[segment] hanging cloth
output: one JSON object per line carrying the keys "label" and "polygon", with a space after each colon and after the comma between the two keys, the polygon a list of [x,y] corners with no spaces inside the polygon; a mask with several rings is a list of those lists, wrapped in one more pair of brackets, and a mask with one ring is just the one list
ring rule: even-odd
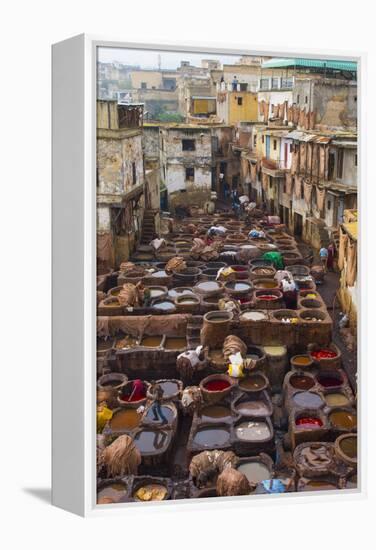
{"label": "hanging cloth", "polygon": [[338,262],[338,267],[341,271],[344,267],[344,260],[348,241],[348,237],[346,233],[340,227],[339,234],[339,241]]}
{"label": "hanging cloth", "polygon": [[347,249],[347,259],[346,282],[349,287],[353,287],[357,277],[357,243],[351,239],[349,239]]}
{"label": "hanging cloth", "polygon": [[301,198],[301,187],[302,183],[301,178],[300,176],[295,176],[294,186],[295,196],[297,199]]}
{"label": "hanging cloth", "polygon": [[316,187],[316,198],[317,206],[320,212],[322,212],[324,208],[326,191],[325,189],[320,189],[317,185]]}
{"label": "hanging cloth", "polygon": [[292,183],[293,185],[292,177],[291,173],[286,173],[286,194],[291,195],[292,193]]}
{"label": "hanging cloth", "polygon": [[305,182],[304,183],[304,198],[307,205],[310,205],[311,201],[312,189],[312,184]]}

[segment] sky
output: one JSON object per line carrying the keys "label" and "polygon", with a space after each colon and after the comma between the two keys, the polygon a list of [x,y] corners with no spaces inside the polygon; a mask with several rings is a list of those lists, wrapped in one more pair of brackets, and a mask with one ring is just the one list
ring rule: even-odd
{"label": "sky", "polygon": [[173,52],[146,50],[134,50],[127,48],[110,48],[100,47],[98,50],[98,60],[101,62],[112,62],[117,61],[121,63],[132,65],[138,65],[144,68],[158,68],[158,55],[161,55],[161,69],[176,69],[182,60],[188,61],[195,66],[201,66],[201,59],[215,59],[227,64],[231,64],[239,60],[239,56],[219,55],[208,54],[202,53],[198,54],[179,52]]}

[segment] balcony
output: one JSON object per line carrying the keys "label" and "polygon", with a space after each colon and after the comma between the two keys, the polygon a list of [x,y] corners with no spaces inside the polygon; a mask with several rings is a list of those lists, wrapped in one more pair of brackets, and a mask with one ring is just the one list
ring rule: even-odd
{"label": "balcony", "polygon": [[266,157],[262,157],[261,164],[262,172],[272,177],[278,178],[279,177],[283,177],[288,169],[284,161],[279,161],[271,159],[267,159]]}

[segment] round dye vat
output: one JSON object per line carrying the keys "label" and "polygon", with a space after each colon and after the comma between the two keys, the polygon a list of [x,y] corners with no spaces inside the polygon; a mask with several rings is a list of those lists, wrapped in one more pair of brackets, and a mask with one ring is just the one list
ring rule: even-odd
{"label": "round dye vat", "polygon": [[181,338],[167,337],[164,346],[165,349],[172,350],[181,350],[186,348],[187,346],[187,342],[185,338]]}
{"label": "round dye vat", "polygon": [[248,401],[244,401],[236,406],[236,411],[240,414],[247,416],[265,416],[270,413],[269,409],[264,401],[260,400],[252,400]]}
{"label": "round dye vat", "polygon": [[197,284],[197,289],[202,292],[213,292],[218,290],[221,288],[219,284],[217,282],[213,281],[204,281]]}
{"label": "round dye vat", "polygon": [[269,439],[271,435],[270,429],[267,423],[262,421],[248,421],[250,422],[245,421],[240,423],[236,428],[236,435],[240,440],[249,441],[263,441]]}
{"label": "round dye vat", "polygon": [[357,424],[357,419],[356,415],[350,412],[346,411],[334,411],[329,415],[329,419],[331,423],[335,428],[349,430],[356,428]]}
{"label": "round dye vat", "polygon": [[136,445],[141,453],[150,453],[164,450],[169,441],[170,434],[165,431],[161,430],[156,431],[156,430],[143,429],[135,435],[134,440],[135,445]]}
{"label": "round dye vat", "polygon": [[111,430],[116,431],[123,431],[131,430],[137,427],[140,423],[141,415],[137,411],[137,409],[127,408],[115,412],[110,422],[110,426]]}
{"label": "round dye vat", "polygon": [[170,297],[176,299],[174,298],[185,296],[193,296],[194,294],[191,290],[187,288],[187,289],[178,290],[174,289],[169,290],[168,293],[168,294]]}
{"label": "round dye vat", "polygon": [[144,502],[149,501],[160,501],[165,499],[168,493],[167,489],[164,485],[155,483],[151,483],[143,486],[137,489],[133,494],[135,500]]}
{"label": "round dye vat", "polygon": [[[266,384],[265,380],[262,376],[258,375],[253,375],[239,381],[239,385],[240,389],[243,389],[253,391],[257,391],[264,388]],[[257,358],[259,358],[258,355]]]}
{"label": "round dye vat", "polygon": [[157,271],[151,274],[152,277],[157,277],[155,278],[159,277],[161,278],[162,277],[168,277],[167,272],[163,270],[158,270],[160,271]]}
{"label": "round dye vat", "polygon": [[357,457],[357,438],[355,437],[347,437],[341,441],[339,445],[340,448],[343,453],[343,454],[352,459],[356,459]]}
{"label": "round dye vat", "polygon": [[230,432],[226,428],[216,427],[210,428],[209,426],[204,428],[198,429],[193,438],[193,443],[201,447],[210,448],[226,446],[230,443]]}
{"label": "round dye vat", "polygon": [[296,427],[300,429],[313,429],[318,428],[323,426],[323,422],[319,418],[310,416],[304,416],[306,417],[301,417],[295,420]]}
{"label": "round dye vat", "polygon": [[247,292],[251,289],[251,286],[249,284],[240,282],[233,282],[235,283],[230,283],[226,284],[226,289],[227,289],[234,292],[238,292],[242,293]]}
{"label": "round dye vat", "polygon": [[143,338],[140,345],[146,347],[152,347],[152,348],[161,346],[162,340],[162,336],[147,336]]}
{"label": "round dye vat", "polygon": [[272,280],[269,281],[265,280],[267,281],[257,282],[259,283],[254,283],[255,288],[260,289],[273,289],[278,287],[278,283],[276,281]]}
{"label": "round dye vat", "polygon": [[247,462],[238,466],[237,470],[245,475],[251,483],[258,483],[262,481],[270,478],[271,473],[269,469],[268,469],[266,465],[260,462],[255,462]]}
{"label": "round dye vat", "polygon": [[204,420],[208,419],[209,420],[230,418],[231,416],[231,412],[229,408],[225,406],[221,405],[210,405],[212,406],[207,406],[202,409],[201,414],[201,418]]}
{"label": "round dye vat", "polygon": [[337,387],[342,385],[344,383],[343,382],[342,378],[333,374],[321,374],[317,376],[317,380],[320,385],[325,388]]}
{"label": "round dye vat", "polygon": [[278,300],[279,297],[275,295],[269,294],[260,294],[262,295],[257,295],[257,299],[267,301],[274,301]]}
{"label": "round dye vat", "polygon": [[97,496],[97,502],[100,503],[100,500],[106,498],[111,499],[112,502],[119,502],[126,492],[127,489],[125,485],[121,483],[113,483],[103,487],[103,488],[98,491]]}
{"label": "round dye vat", "polygon": [[266,354],[270,356],[281,356],[285,354],[286,352],[286,347],[284,346],[264,346],[264,349],[263,347],[265,354]]}
{"label": "round dye vat", "polygon": [[171,302],[167,301],[162,301],[155,303],[152,307],[156,309],[159,309],[165,311],[175,310],[175,305]]}
{"label": "round dye vat", "polygon": [[161,388],[163,392],[163,398],[168,398],[176,394],[179,390],[179,386],[177,382],[171,381],[167,381],[163,382],[158,382],[158,383]]}
{"label": "round dye vat", "polygon": [[229,388],[231,383],[226,380],[220,379],[215,379],[207,382],[204,386],[205,390],[210,391],[216,392],[217,391],[222,391]]}
{"label": "round dye vat", "polygon": [[314,392],[303,391],[295,394],[292,399],[295,404],[300,407],[316,409],[314,408],[320,408],[324,403],[320,395]]}
{"label": "round dye vat", "polygon": [[309,356],[305,355],[297,355],[293,357],[293,364],[300,367],[304,367],[310,365],[312,362]]}
{"label": "round dye vat", "polygon": [[333,358],[337,357],[337,353],[329,349],[321,349],[319,350],[318,350],[311,352],[312,357],[313,357],[317,360],[324,359]]}
{"label": "round dye vat", "polygon": [[328,481],[316,480],[312,480],[306,483],[306,489],[312,491],[326,490],[330,490],[337,489],[337,487],[334,483],[326,482]]}
{"label": "round dye vat", "polygon": [[345,394],[338,392],[332,392],[334,393],[329,393],[325,395],[325,401],[327,405],[331,407],[340,406],[346,406],[350,404],[350,402],[348,398]]}
{"label": "round dye vat", "polygon": [[[174,416],[174,412],[171,408],[167,406],[161,405],[161,409],[169,424],[173,420]],[[158,420],[155,420],[155,416],[153,411],[151,407],[150,407],[146,413],[145,418],[148,422],[160,422],[160,418],[158,416]]]}
{"label": "round dye vat", "polygon": [[310,377],[303,375],[293,375],[290,379],[289,381],[291,386],[296,389],[307,390],[311,389],[315,384],[314,385],[314,380]]}
{"label": "round dye vat", "polygon": [[240,315],[241,319],[256,321],[262,320],[266,319],[266,315],[260,312],[254,311],[255,312],[250,311],[248,312],[244,312],[241,316]]}
{"label": "round dye vat", "polygon": [[165,293],[162,289],[152,288],[150,290],[150,295],[151,299],[159,298],[160,297],[164,295]]}

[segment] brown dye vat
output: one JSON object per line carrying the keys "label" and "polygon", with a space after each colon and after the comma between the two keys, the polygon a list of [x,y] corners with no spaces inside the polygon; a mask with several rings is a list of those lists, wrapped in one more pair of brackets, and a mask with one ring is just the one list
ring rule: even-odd
{"label": "brown dye vat", "polygon": [[336,439],[334,447],[335,451],[337,457],[348,466],[354,469],[357,465],[357,436],[354,434],[345,434],[340,436]]}
{"label": "brown dye vat", "polygon": [[106,485],[98,491],[97,496],[97,503],[101,503],[101,499],[107,498],[112,500],[114,502],[119,502],[122,497],[126,494],[127,490],[127,486],[122,483],[115,482],[110,484]]}
{"label": "brown dye vat", "polygon": [[272,267],[272,262],[271,260],[263,259],[254,259],[250,261],[249,264],[252,268],[257,267]]}
{"label": "brown dye vat", "polygon": [[327,315],[324,312],[317,309],[312,309],[307,310],[303,311],[301,311],[299,315],[301,319],[302,319],[306,322],[321,322],[327,319]]}
{"label": "brown dye vat", "polygon": [[197,430],[193,437],[192,443],[196,446],[202,448],[212,449],[220,447],[228,446],[230,443],[230,431],[225,427],[204,427]]}
{"label": "brown dye vat", "polygon": [[115,348],[118,349],[126,349],[134,347],[139,344],[137,338],[128,335],[115,341]]}
{"label": "brown dye vat", "polygon": [[255,289],[277,289],[278,285],[277,281],[276,281],[269,279],[254,279],[253,281],[253,285]]}
{"label": "brown dye vat", "polygon": [[164,348],[168,350],[181,350],[187,348],[187,343],[186,338],[180,337],[182,338],[176,337],[167,337],[164,344]]}
{"label": "brown dye vat", "polygon": [[271,475],[271,472],[267,466],[261,462],[252,461],[246,462],[238,466],[237,469],[240,472],[244,474],[251,483],[259,483],[265,480],[270,479]]}
{"label": "brown dye vat", "polygon": [[112,339],[110,340],[97,340],[97,352],[102,352],[110,350],[112,347]]}
{"label": "brown dye vat", "polygon": [[115,412],[109,424],[110,429],[115,432],[122,431],[130,431],[134,429],[138,426],[140,422],[141,416],[137,411],[137,409],[131,408],[125,408]]}
{"label": "brown dye vat", "polygon": [[142,339],[140,346],[155,348],[161,346],[161,345],[163,338],[162,336],[147,336]]}
{"label": "brown dye vat", "polygon": [[301,299],[300,303],[302,307],[309,309],[317,309],[322,307],[324,305],[319,300],[308,298],[303,298],[305,299]]}
{"label": "brown dye vat", "polygon": [[145,454],[161,452],[165,451],[169,443],[171,438],[171,434],[163,430],[146,429],[142,429],[136,434],[134,438],[134,442],[141,454]]}
{"label": "brown dye vat", "polygon": [[350,405],[350,401],[348,397],[343,393],[339,392],[333,392],[329,393],[326,393],[324,396],[325,401],[328,406],[331,407],[346,406]]}
{"label": "brown dye vat", "polygon": [[204,421],[214,421],[223,420],[231,418],[231,410],[227,407],[223,405],[211,405],[203,407],[201,411],[201,419]]}
{"label": "brown dye vat", "polygon": [[260,279],[266,278],[273,277],[276,272],[276,271],[273,267],[263,266],[256,266],[251,269],[251,270],[250,274],[252,278],[262,278]]}
{"label": "brown dye vat", "polygon": [[300,375],[294,375],[290,377],[289,382],[292,387],[296,389],[304,390],[308,390],[312,388],[315,384],[314,379],[308,376],[302,375],[298,374]]}
{"label": "brown dye vat", "polygon": [[259,391],[264,390],[267,386],[267,379],[260,374],[254,374],[246,378],[239,380],[239,389],[246,391]]}
{"label": "brown dye vat", "polygon": [[320,491],[337,489],[337,486],[333,483],[327,482],[329,481],[317,480],[311,480],[307,482],[305,486],[305,490],[310,491]]}
{"label": "brown dye vat", "polygon": [[356,428],[357,424],[357,418],[356,414],[348,411],[342,410],[338,410],[330,413],[329,416],[329,420],[334,427],[340,430],[352,430]]}
{"label": "brown dye vat", "polygon": [[239,440],[251,442],[264,441],[271,437],[271,432],[269,427],[267,423],[263,421],[244,421],[236,426],[235,431],[236,436]]}
{"label": "brown dye vat", "polygon": [[306,391],[301,391],[294,394],[292,400],[295,405],[302,408],[307,408],[314,409],[322,407],[324,404],[324,402],[319,394],[314,392]]}

